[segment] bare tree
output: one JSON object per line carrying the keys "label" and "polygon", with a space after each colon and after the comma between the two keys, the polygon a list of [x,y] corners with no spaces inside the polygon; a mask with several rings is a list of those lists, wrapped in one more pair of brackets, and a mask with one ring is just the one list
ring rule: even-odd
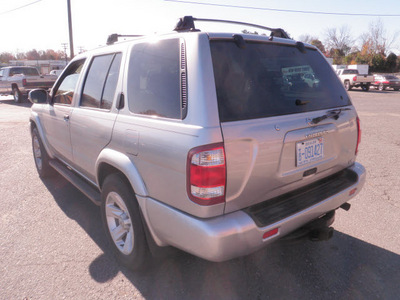
{"label": "bare tree", "polygon": [[317,40],[318,38],[309,34],[303,34],[299,36],[298,40],[303,42],[305,43],[312,44],[310,43],[314,40]]}
{"label": "bare tree", "polygon": [[367,32],[363,33],[360,37],[363,48],[368,47],[367,52],[373,54],[380,54],[386,56],[392,47],[393,48],[396,42],[399,35],[398,31],[390,35],[387,32],[382,21],[379,18],[376,22],[372,22],[369,24],[369,28]]}
{"label": "bare tree", "polygon": [[341,53],[343,56],[347,55],[350,51],[355,41],[355,40],[352,36],[350,28],[346,25],[342,25],[339,29],[335,28],[327,28],[325,31],[325,46],[327,50],[331,52],[334,51]]}

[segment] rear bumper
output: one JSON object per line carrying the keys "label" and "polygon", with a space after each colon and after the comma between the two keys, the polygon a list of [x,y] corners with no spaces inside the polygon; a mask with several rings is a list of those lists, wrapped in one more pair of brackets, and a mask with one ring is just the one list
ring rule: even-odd
{"label": "rear bumper", "polygon": [[[219,262],[249,254],[269,244],[327,213],[338,208],[343,204],[355,197],[365,184],[366,170],[361,164],[355,163],[350,169],[358,176],[354,184],[323,200],[289,216],[263,227],[258,226],[249,214],[241,210],[218,217],[207,219],[196,218],[149,198],[137,197],[152,237],[159,246],[173,246],[207,260]],[[263,239],[263,234],[277,228],[277,233],[270,237]]]}

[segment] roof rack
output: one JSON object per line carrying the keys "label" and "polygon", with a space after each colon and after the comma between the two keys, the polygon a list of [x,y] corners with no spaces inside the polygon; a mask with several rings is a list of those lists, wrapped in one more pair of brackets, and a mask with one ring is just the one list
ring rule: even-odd
{"label": "roof rack", "polygon": [[141,37],[144,35],[126,35],[116,34],[112,34],[108,36],[107,41],[107,45],[111,45],[118,41],[118,38],[121,37]]}
{"label": "roof rack", "polygon": [[197,29],[196,29],[194,24],[194,20],[195,21],[214,22],[234,24],[250,26],[270,31],[271,32],[270,36],[273,37],[278,37],[283,38],[290,39],[289,35],[282,29],[280,28],[272,28],[259,25],[255,24],[235,21],[227,20],[211,19],[207,19],[195,18],[191,16],[185,16],[182,18],[180,18],[174,30],[179,32],[192,31],[201,31]]}

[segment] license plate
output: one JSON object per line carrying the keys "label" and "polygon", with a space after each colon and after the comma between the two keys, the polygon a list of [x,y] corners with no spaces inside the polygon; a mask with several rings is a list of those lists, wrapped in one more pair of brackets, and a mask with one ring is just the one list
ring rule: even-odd
{"label": "license plate", "polygon": [[309,163],[317,161],[323,158],[324,154],[324,140],[323,136],[318,138],[312,139],[301,142],[296,143],[296,165],[297,167],[302,166]]}

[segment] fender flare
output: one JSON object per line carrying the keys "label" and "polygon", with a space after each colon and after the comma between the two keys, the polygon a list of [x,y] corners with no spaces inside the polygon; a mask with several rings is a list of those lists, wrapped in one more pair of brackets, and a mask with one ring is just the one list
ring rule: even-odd
{"label": "fender flare", "polygon": [[140,196],[144,197],[148,196],[148,192],[144,182],[133,161],[124,153],[119,152],[113,149],[105,148],[100,153],[97,159],[95,167],[96,173],[96,182],[99,187],[101,187],[100,176],[101,169],[104,164],[109,165],[123,173],[130,183],[135,193]]}
{"label": "fender flare", "polygon": [[33,126],[35,126],[37,129],[41,140],[47,153],[51,159],[54,159],[54,154],[51,150],[48,143],[46,136],[44,133],[43,128],[41,124],[40,119],[37,113],[33,111],[31,111],[30,120],[30,131],[32,135]]}

